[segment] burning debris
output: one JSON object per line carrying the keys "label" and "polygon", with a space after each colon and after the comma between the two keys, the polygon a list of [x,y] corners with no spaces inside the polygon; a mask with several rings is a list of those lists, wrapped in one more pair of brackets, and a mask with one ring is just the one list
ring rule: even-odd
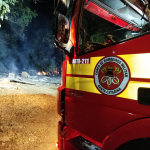
{"label": "burning debris", "polygon": [[36,71],[32,70],[33,71],[29,71],[29,73],[25,71],[21,72],[23,73],[18,74],[12,73],[8,73],[6,77],[6,75],[1,75],[0,78],[0,88],[3,89],[7,89],[5,88],[10,89],[17,90],[18,88],[18,86],[19,84],[26,85],[24,84],[29,85],[36,85],[34,86],[39,87],[45,85],[49,85],[54,84],[58,86],[61,84],[61,76],[57,74],[51,74],[47,72],[41,71],[43,72],[39,72],[37,73]]}
{"label": "burning debris", "polygon": [[55,70],[53,72],[49,72],[41,71],[43,72],[38,72],[37,75],[42,75],[49,76],[60,75],[60,72],[59,72]]}
{"label": "burning debris", "polygon": [[48,75],[46,72],[42,71],[43,72],[38,72],[37,75]]}

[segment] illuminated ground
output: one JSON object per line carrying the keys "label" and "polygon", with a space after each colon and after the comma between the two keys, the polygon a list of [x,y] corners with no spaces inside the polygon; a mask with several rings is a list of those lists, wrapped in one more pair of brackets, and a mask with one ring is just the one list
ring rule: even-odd
{"label": "illuminated ground", "polygon": [[[0,85],[4,85],[0,89],[0,150],[55,150],[55,144],[57,140],[57,123],[59,119],[56,110],[56,91],[57,85],[45,85],[41,86],[29,85],[15,83],[11,83],[7,82],[3,83],[1,81]],[[53,93],[53,96],[49,95]]]}

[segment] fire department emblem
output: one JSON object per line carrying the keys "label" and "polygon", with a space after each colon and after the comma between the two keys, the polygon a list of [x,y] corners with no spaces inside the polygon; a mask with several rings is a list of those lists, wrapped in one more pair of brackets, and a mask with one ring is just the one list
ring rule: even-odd
{"label": "fire department emblem", "polygon": [[109,95],[116,95],[123,91],[127,85],[129,80],[129,70],[127,66],[124,61],[117,57],[106,57],[99,61],[95,68],[94,73],[94,78],[95,84],[98,90],[103,93]]}

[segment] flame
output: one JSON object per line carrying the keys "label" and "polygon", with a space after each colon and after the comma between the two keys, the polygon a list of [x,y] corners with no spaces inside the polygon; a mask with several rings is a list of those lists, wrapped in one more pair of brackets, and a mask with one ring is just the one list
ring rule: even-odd
{"label": "flame", "polygon": [[40,72],[38,72],[37,75],[42,75],[42,73]]}
{"label": "flame", "polygon": [[37,75],[47,75],[47,73],[43,71],[42,72],[38,72]]}
{"label": "flame", "polygon": [[46,72],[42,71],[42,74],[44,75],[48,74]]}
{"label": "flame", "polygon": [[55,74],[58,72],[55,70],[52,72]]}

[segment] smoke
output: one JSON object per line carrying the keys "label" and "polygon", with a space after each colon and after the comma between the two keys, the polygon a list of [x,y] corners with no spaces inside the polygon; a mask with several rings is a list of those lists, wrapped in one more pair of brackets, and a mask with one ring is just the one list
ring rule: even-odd
{"label": "smoke", "polygon": [[49,71],[59,66],[61,69],[61,64],[64,58],[63,56],[63,52],[59,50],[54,47],[54,38],[52,34],[52,31],[54,27],[55,22],[54,20],[54,16],[50,15],[47,15],[47,11],[45,15],[45,13],[39,13],[37,17],[33,19],[29,26],[25,28],[24,32],[21,32],[21,27],[12,22],[8,21],[3,21],[2,26],[0,30],[0,74],[4,70],[9,70],[9,72],[16,73],[20,73],[25,70],[26,71],[33,70],[42,71],[43,69]]}
{"label": "smoke", "polygon": [[17,73],[18,71],[18,69],[14,63],[15,62],[12,62],[9,67],[10,72],[12,72]]}

